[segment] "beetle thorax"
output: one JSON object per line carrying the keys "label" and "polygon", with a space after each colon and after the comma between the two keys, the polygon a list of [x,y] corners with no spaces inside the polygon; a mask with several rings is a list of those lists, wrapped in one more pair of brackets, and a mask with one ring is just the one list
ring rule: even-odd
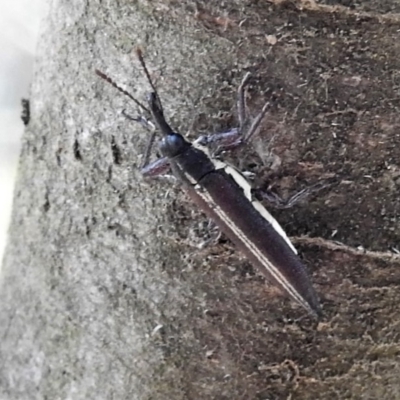
{"label": "beetle thorax", "polygon": [[184,152],[191,144],[185,140],[182,135],[177,133],[173,133],[163,137],[160,143],[160,150],[163,156],[170,158],[176,157]]}

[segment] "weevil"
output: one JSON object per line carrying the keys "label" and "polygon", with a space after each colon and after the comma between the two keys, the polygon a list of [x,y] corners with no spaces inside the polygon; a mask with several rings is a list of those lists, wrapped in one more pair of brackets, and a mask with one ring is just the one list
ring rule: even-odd
{"label": "weevil", "polygon": [[[247,108],[245,100],[245,89],[251,74],[246,74],[239,87],[237,101],[239,126],[227,132],[208,136],[202,136],[193,142],[189,142],[179,133],[172,129],[165,118],[163,108],[140,49],[137,49],[137,56],[152,90],[148,98],[147,107],[122,88],[103,72],[96,70],[96,74],[105,80],[136,103],[144,111],[152,117],[153,122],[143,117],[129,118],[139,122],[153,132],[149,145],[144,157],[142,172],[144,176],[153,177],[171,170],[185,191],[193,201],[246,256],[252,264],[258,268],[264,276],[314,316],[321,316],[320,303],[306,270],[299,258],[296,250],[280,225],[254,196],[251,185],[239,171],[217,158],[210,152],[209,147],[217,144],[219,150],[228,149],[247,143],[257,133],[269,107],[268,101],[252,122],[248,124]],[[150,151],[155,137],[156,127],[162,135],[159,148],[163,157],[149,164]],[[296,201],[308,192],[303,191],[293,197]]]}

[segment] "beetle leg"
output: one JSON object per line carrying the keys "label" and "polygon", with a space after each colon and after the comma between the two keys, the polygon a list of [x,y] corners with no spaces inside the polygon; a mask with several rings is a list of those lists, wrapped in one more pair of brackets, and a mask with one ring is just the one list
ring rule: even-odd
{"label": "beetle leg", "polygon": [[249,120],[248,110],[247,108],[245,96],[245,91],[251,74],[247,73],[244,77],[238,89],[237,100],[237,110],[239,123],[238,127],[226,132],[216,134],[208,136],[202,136],[194,142],[204,146],[216,146],[215,152],[216,154],[233,149],[249,142],[254,135],[258,133],[261,123],[267,112],[269,105],[268,101],[264,106],[261,111],[253,120],[247,130],[246,126]]}
{"label": "beetle leg", "polygon": [[246,103],[245,91],[251,74],[248,72],[244,77],[238,89],[238,95],[237,104],[239,124],[239,135],[240,133],[242,143],[248,143],[251,139],[258,131],[259,128],[262,121],[265,116],[269,106],[268,102],[264,105],[260,113],[255,117],[246,132],[245,126],[249,118],[248,111]]}
{"label": "beetle leg", "polygon": [[333,184],[323,180],[305,188],[304,188],[287,199],[284,199],[275,192],[271,190],[258,189],[254,189],[256,196],[262,199],[267,201],[276,208],[281,209],[287,209],[292,207],[304,200],[311,195],[320,191],[328,187],[333,186]]}
{"label": "beetle leg", "polygon": [[247,107],[245,95],[245,89],[248,83],[251,74],[248,72],[244,77],[238,89],[237,105],[239,124],[239,131],[243,133],[244,126],[246,122],[248,116],[247,115]]}
{"label": "beetle leg", "polygon": [[139,117],[134,117],[127,113],[126,112],[124,108],[121,113],[128,119],[135,122],[139,123],[146,129],[151,132],[153,132],[155,129],[155,125],[149,120],[141,115],[137,116]]}
{"label": "beetle leg", "polygon": [[261,123],[266,114],[269,107],[269,102],[265,103],[260,113],[255,117],[246,133],[243,133],[242,142],[244,143],[248,143],[251,139],[252,137],[258,133]]}
{"label": "beetle leg", "polygon": [[157,177],[166,173],[170,170],[170,164],[167,158],[163,157],[164,158],[160,158],[153,162],[143,166],[140,170],[140,171],[144,177],[153,178]]}
{"label": "beetle leg", "polygon": [[[149,168],[151,164],[149,162],[152,149],[154,147],[154,143],[156,136],[156,132],[154,124],[150,121],[144,117],[140,115],[138,117],[134,117],[126,113],[125,109],[121,112],[126,118],[132,121],[139,123],[146,129],[151,132],[150,138],[146,147],[146,150],[144,154],[143,160],[140,167],[144,175],[151,176],[152,172],[150,172],[152,168]],[[158,175],[163,173],[163,170],[158,173],[159,165],[154,168],[154,172]],[[167,167],[166,171],[169,169]]]}

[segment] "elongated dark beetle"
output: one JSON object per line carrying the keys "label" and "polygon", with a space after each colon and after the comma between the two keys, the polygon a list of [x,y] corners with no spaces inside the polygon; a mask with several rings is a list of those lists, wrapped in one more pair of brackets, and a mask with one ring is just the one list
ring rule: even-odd
{"label": "elongated dark beetle", "polygon": [[[148,100],[148,108],[123,89],[105,74],[97,70],[97,74],[135,102],[142,109],[151,115],[155,125],[144,117],[130,118],[141,123],[153,132],[144,160],[142,172],[146,176],[154,177],[170,169],[190,197],[207,216],[211,218],[225,234],[269,280],[315,316],[321,315],[321,307],[306,270],[300,260],[294,247],[279,224],[253,195],[251,186],[243,175],[231,166],[210,155],[209,146],[217,144],[219,150],[231,148],[248,142],[259,129],[261,123],[267,112],[269,104],[266,103],[260,113],[249,124],[245,99],[245,88],[251,74],[246,74],[238,90],[238,109],[239,127],[224,133],[200,137],[191,144],[181,134],[174,132],[165,119],[162,105],[143,58],[142,52],[138,48],[137,55],[152,90]],[[163,135],[159,149],[164,157],[150,164],[149,157],[155,134],[155,126]],[[303,191],[292,197],[296,200],[307,193]]]}

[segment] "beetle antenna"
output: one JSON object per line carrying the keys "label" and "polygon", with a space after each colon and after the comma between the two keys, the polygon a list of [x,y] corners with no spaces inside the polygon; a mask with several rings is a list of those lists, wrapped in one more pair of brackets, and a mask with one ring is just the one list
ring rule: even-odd
{"label": "beetle antenna", "polygon": [[139,46],[136,49],[136,54],[143,69],[147,79],[150,85],[155,96],[155,100],[154,98],[153,101],[157,106],[162,115],[163,113],[163,107],[156,88],[152,80],[149,72],[145,63],[142,50]]}
{"label": "beetle antenna", "polygon": [[146,107],[139,101],[135,98],[128,92],[121,87],[107,75],[99,70],[97,69],[96,68],[95,72],[97,75],[106,81],[110,84],[116,89],[120,92],[125,95],[133,101],[141,108],[148,113],[150,113],[150,110]]}
{"label": "beetle antenna", "polygon": [[173,131],[167,122],[164,116],[162,104],[160,99],[156,88],[152,80],[143,57],[143,53],[140,47],[136,47],[136,54],[143,69],[147,79],[152,89],[152,92],[149,96],[148,101],[151,113],[154,119],[156,124],[161,132],[165,135],[170,135]]}
{"label": "beetle antenna", "polygon": [[147,68],[146,64],[144,60],[142,49],[139,47],[137,47],[136,50],[136,54],[143,69],[147,79],[154,93],[155,92],[157,95],[158,98],[157,90],[152,80],[149,72]]}

